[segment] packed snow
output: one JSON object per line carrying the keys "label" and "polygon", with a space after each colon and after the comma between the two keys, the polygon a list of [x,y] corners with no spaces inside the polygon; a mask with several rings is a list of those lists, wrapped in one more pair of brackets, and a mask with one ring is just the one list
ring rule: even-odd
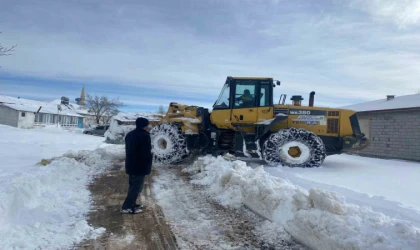
{"label": "packed snow", "polygon": [[251,158],[251,156],[248,152],[246,145],[246,141],[244,139],[243,141],[243,148],[242,152],[246,157]]}
{"label": "packed snow", "polygon": [[179,249],[185,250],[194,249],[224,249],[228,250],[237,249],[262,249],[303,250],[307,249],[294,241],[289,234],[285,232],[284,228],[276,223],[265,220],[248,209],[243,207],[236,209],[221,206],[212,198],[212,194],[208,193],[206,187],[191,184],[179,168],[164,166],[156,166],[157,174],[154,179],[153,186],[153,192],[158,204],[163,210],[167,223],[169,224],[176,239]]}
{"label": "packed snow", "polygon": [[[311,151],[309,147],[303,143],[296,141],[292,141],[286,143],[281,147],[280,154],[282,157],[287,159],[287,161],[293,164],[301,164],[305,162],[309,159],[311,155]],[[296,147],[300,149],[301,150],[301,154],[299,156],[293,157],[289,154],[289,149]]]}
{"label": "packed snow", "polygon": [[115,120],[117,120],[123,122],[135,122],[136,119],[140,117],[143,117],[149,120],[150,121],[159,121],[163,115],[159,114],[151,113],[135,113],[121,112],[112,118]]}
{"label": "packed snow", "polygon": [[258,123],[255,124],[262,125],[269,125],[274,119],[275,118],[271,119],[262,119],[260,118]]}
{"label": "packed snow", "polygon": [[111,143],[120,144],[124,143],[125,136],[131,131],[135,129],[137,125],[133,124],[125,125],[120,125],[116,119],[111,119],[109,129],[105,132],[104,137],[106,138],[106,142]]}
{"label": "packed snow", "polygon": [[106,139],[106,142],[111,143],[120,144],[124,143],[125,136],[131,131],[135,129],[136,127],[135,123],[136,119],[142,117],[147,119],[151,122],[157,122],[161,120],[162,115],[149,113],[128,113],[122,112],[111,118],[110,123],[110,128],[106,131],[104,135]]}
{"label": "packed snow", "polygon": [[[27,130],[0,125],[0,157],[2,161],[0,168],[0,228],[0,249],[59,249],[68,248],[85,238],[94,238],[100,235],[104,230],[103,228],[93,228],[87,224],[85,216],[90,209],[90,194],[86,186],[95,174],[101,173],[106,167],[110,158],[124,157],[122,149],[112,146],[105,147],[102,143],[103,138],[89,136],[52,127]],[[100,147],[94,151],[90,150]]]}
{"label": "packed snow", "polygon": [[[381,212],[388,216],[409,221],[420,228],[420,188],[418,180],[420,179],[420,164],[415,162],[411,162],[400,160],[389,160],[364,157],[343,154],[341,155],[328,156],[323,164],[320,168],[312,169],[281,167],[266,167],[265,170],[272,175],[289,180],[295,184],[307,189],[318,188],[341,193],[346,197],[347,201],[358,205],[371,207],[375,211]],[[260,162],[250,162],[251,166],[258,167]]]}
{"label": "packed snow", "polygon": [[407,221],[392,218],[374,210],[367,206],[360,206],[348,203],[343,195],[318,188],[305,189],[285,179],[276,177],[266,172],[263,166],[252,168],[242,161],[228,161],[221,157],[213,157],[208,156],[200,158],[193,164],[183,170],[193,175],[191,183],[207,186],[209,193],[213,194],[222,205],[236,207],[244,205],[271,221],[281,226],[295,239],[307,246],[314,249],[420,249],[420,229]]}

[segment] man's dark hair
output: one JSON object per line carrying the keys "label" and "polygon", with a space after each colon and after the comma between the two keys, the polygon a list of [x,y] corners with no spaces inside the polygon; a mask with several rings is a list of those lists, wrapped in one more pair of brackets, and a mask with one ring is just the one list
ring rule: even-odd
{"label": "man's dark hair", "polygon": [[137,118],[136,121],[136,127],[139,128],[143,128],[148,126],[149,124],[149,120],[145,118],[141,117],[139,118]]}

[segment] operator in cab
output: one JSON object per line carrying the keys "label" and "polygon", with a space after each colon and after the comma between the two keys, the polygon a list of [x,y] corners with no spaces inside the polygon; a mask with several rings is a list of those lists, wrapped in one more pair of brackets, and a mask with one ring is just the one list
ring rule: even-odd
{"label": "operator in cab", "polygon": [[245,88],[243,95],[240,95],[242,96],[236,98],[236,101],[242,101],[242,107],[250,107],[254,106],[254,97],[251,95],[250,90],[246,89]]}

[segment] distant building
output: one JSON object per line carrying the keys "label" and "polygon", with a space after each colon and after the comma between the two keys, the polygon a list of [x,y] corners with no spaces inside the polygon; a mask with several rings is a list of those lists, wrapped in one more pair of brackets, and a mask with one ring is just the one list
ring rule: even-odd
{"label": "distant building", "polygon": [[81,106],[85,106],[85,89],[83,86],[81,93],[80,98],[77,98],[75,99],[77,104]]}
{"label": "distant building", "polygon": [[68,107],[72,104],[61,104],[61,100],[55,101],[50,103],[31,100],[0,95],[0,124],[21,128],[32,128],[36,126],[54,125],[59,123],[62,127],[74,127],[83,128],[84,116],[82,115],[83,111],[77,112],[73,109]]}
{"label": "distant building", "polygon": [[420,94],[395,97],[392,95],[387,96],[387,98],[369,102],[347,106],[342,108],[350,109],[356,111],[358,116],[361,129],[369,140],[369,146],[359,152],[360,155],[372,156],[384,158],[393,158],[420,161]]}

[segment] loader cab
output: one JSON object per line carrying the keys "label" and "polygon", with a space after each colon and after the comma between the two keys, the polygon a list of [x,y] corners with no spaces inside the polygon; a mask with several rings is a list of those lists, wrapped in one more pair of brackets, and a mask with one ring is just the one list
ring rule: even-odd
{"label": "loader cab", "polygon": [[230,127],[231,123],[255,123],[261,120],[273,118],[273,87],[275,86],[272,78],[231,77],[228,77],[219,96],[219,97],[213,106],[212,121],[218,128],[222,127],[226,128]]}

